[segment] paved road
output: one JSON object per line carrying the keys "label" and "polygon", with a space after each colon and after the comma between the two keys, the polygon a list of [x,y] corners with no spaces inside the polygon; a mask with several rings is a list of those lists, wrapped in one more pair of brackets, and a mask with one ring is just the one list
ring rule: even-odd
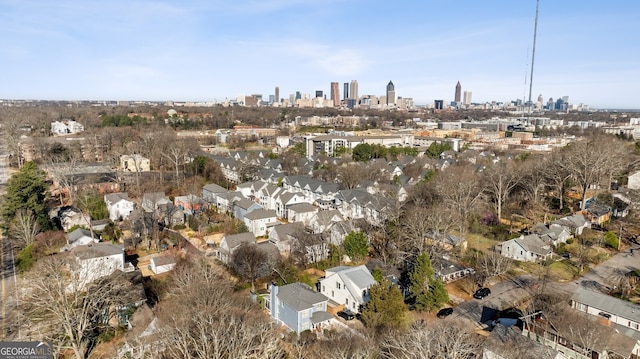
{"label": "paved road", "polygon": [[[541,291],[536,277],[529,275],[521,275],[505,281],[499,282],[490,287],[491,295],[480,300],[472,299],[459,304],[454,310],[454,314],[449,318],[457,318],[471,323],[478,328],[484,328],[487,317],[492,310],[500,310],[515,306],[536,292]],[[569,296],[581,285],[597,290],[607,290],[615,283],[615,279],[628,272],[640,268],[640,248],[632,253],[628,250],[612,257],[594,268],[576,280],[568,282],[546,282],[544,290],[551,293]]]}
{"label": "paved road", "polygon": [[[8,240],[0,235],[0,317],[0,338],[7,338],[9,335],[10,319],[11,309],[15,302],[15,279],[14,256],[13,250]],[[4,188],[9,177],[9,173],[8,160],[4,141],[0,140],[0,195],[4,195]],[[4,136],[0,133],[0,139]]]}

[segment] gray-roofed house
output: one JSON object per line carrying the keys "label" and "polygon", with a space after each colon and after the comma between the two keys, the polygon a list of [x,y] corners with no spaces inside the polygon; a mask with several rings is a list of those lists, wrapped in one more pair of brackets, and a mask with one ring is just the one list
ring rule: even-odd
{"label": "gray-roofed house", "polygon": [[534,262],[544,260],[552,256],[553,252],[549,244],[546,243],[536,234],[525,235],[521,236],[502,243],[501,248],[501,253],[502,255],[516,260]]}
{"label": "gray-roofed house", "polygon": [[210,183],[203,186],[203,199],[208,202],[212,204],[216,204],[215,199],[217,194],[229,192],[228,190],[214,183]]}
{"label": "gray-roofed house", "polygon": [[446,283],[449,283],[473,274],[476,273],[474,269],[460,264],[456,262],[451,261],[446,255],[441,258],[437,258],[433,260],[433,268],[435,272],[436,277]]}
{"label": "gray-roofed house", "polygon": [[236,249],[243,243],[255,243],[256,239],[253,233],[249,232],[231,235],[225,235],[222,239],[220,243],[220,247],[218,249],[217,256],[219,260],[226,264],[230,262],[231,257]]}
{"label": "gray-roofed house", "polygon": [[640,305],[585,288],[580,286],[574,293],[571,298],[571,306],[578,310],[600,318],[605,318],[612,323],[617,325],[620,332],[631,329],[636,332],[636,336],[640,339]]}
{"label": "gray-roofed house", "polygon": [[169,211],[173,207],[173,203],[170,199],[166,197],[164,192],[150,192],[143,194],[141,206],[144,211],[151,213],[155,213],[157,218],[163,218]]}
{"label": "gray-roofed house", "polygon": [[343,217],[338,210],[324,210],[316,213],[311,219],[309,225],[313,233],[322,233],[331,228],[334,223],[345,221]]}
{"label": "gray-roofed house", "polygon": [[254,210],[264,208],[257,203],[251,200],[246,198],[241,199],[234,202],[232,207],[234,216],[240,221],[244,221],[244,216]]}
{"label": "gray-roofed house", "polygon": [[327,311],[327,306],[328,298],[324,295],[313,290],[307,285],[303,283],[293,283],[283,286],[271,285],[269,296],[265,298],[265,307],[270,313],[272,319],[298,334],[306,330],[317,331],[330,327],[332,322],[336,319]]}
{"label": "gray-roofed house", "polygon": [[90,216],[82,213],[82,211],[74,207],[69,206],[65,206],[58,210],[57,216],[64,231],[69,231],[72,227],[77,226],[88,226],[90,222]]}
{"label": "gray-roofed house", "polygon": [[273,243],[279,250],[282,255],[288,256],[291,252],[291,247],[292,239],[296,233],[304,231],[304,225],[301,223],[286,223],[277,225],[271,228],[269,232],[269,242]]}
{"label": "gray-roofed house", "polygon": [[152,273],[159,274],[164,273],[172,270],[175,266],[177,262],[176,258],[172,255],[162,255],[155,257],[151,258],[150,262]]}
{"label": "gray-roofed house", "polygon": [[361,265],[356,267],[344,266],[339,266],[325,270],[325,277],[319,280],[320,292],[338,305],[344,305],[346,309],[352,312],[359,313],[362,306],[370,300],[369,288],[377,283],[365,265]]}
{"label": "gray-roofed house", "polygon": [[585,228],[591,228],[591,223],[584,215],[580,213],[575,214],[570,216],[564,217],[558,220],[551,222],[551,224],[557,224],[569,228],[571,232],[575,235],[581,235]]}
{"label": "gray-roofed house", "polygon": [[99,238],[96,234],[92,234],[90,231],[83,228],[78,228],[73,231],[67,235],[67,244],[59,251],[68,251],[75,247],[99,242]]}
{"label": "gray-roofed house", "polygon": [[272,210],[256,209],[244,215],[244,222],[248,229],[257,237],[264,236],[268,233],[268,229],[278,224],[276,216],[276,212]]}
{"label": "gray-roofed house", "polygon": [[307,226],[309,225],[311,219],[319,210],[319,208],[309,203],[296,203],[298,204],[289,205],[287,208],[287,217],[290,222],[300,222]]}
{"label": "gray-roofed house", "polygon": [[109,213],[109,218],[113,221],[119,221],[126,220],[135,207],[135,203],[129,199],[127,193],[113,193],[104,195],[104,200],[107,206],[107,209]]}
{"label": "gray-roofed house", "polygon": [[79,246],[72,248],[70,252],[74,255],[78,264],[76,271],[76,277],[81,287],[96,279],[109,275],[117,270],[124,271],[134,270],[132,266],[125,266],[124,249],[121,245],[117,245],[101,242],[103,243],[97,243]]}

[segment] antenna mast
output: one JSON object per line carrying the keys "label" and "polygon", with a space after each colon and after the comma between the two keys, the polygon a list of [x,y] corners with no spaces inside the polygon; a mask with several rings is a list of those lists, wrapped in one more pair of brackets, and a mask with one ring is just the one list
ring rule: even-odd
{"label": "antenna mast", "polygon": [[532,103],[532,90],[533,78],[534,68],[535,52],[537,32],[538,16],[539,0],[536,0],[536,13],[535,17],[534,30],[533,45],[532,54],[531,69],[529,85],[529,94],[528,98],[529,110],[529,114],[531,113]]}

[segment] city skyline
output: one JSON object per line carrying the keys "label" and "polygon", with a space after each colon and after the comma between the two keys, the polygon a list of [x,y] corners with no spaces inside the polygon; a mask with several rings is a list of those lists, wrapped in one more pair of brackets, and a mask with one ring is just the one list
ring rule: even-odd
{"label": "city skyline", "polygon": [[[480,3],[470,0],[461,0],[452,10],[435,1],[408,2],[409,7],[391,3],[335,0],[320,4],[299,0],[238,1],[231,4],[220,1],[145,1],[96,3],[69,0],[58,2],[0,2],[0,14],[5,30],[1,35],[0,63],[5,69],[0,98],[15,99],[81,100],[121,99],[195,101],[210,101],[257,93],[273,95],[275,85],[280,88],[280,99],[299,92],[311,93],[318,89],[330,94],[330,83],[358,80],[358,94],[385,95],[385,85],[391,79],[396,86],[395,96],[413,98],[416,104],[431,104],[435,100],[454,101],[453,85],[460,80],[463,91],[473,91],[473,102],[507,101],[527,98],[535,6],[535,0],[519,1],[491,0]],[[541,0],[533,91],[533,97],[542,94],[545,99],[569,96],[573,103],[585,103],[595,108],[638,108],[632,79],[640,75],[634,31],[635,20],[640,13],[640,3],[613,0],[606,5],[594,0],[571,4]],[[344,38],[340,32],[345,23],[358,34]]]}

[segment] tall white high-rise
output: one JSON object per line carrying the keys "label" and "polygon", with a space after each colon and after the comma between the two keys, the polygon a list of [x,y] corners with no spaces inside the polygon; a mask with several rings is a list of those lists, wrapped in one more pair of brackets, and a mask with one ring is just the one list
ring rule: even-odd
{"label": "tall white high-rise", "polygon": [[464,91],[463,94],[463,104],[467,106],[471,104],[472,92],[470,91]]}
{"label": "tall white high-rise", "polygon": [[350,82],[349,97],[351,99],[359,100],[358,99],[358,84],[357,80],[353,80]]}

